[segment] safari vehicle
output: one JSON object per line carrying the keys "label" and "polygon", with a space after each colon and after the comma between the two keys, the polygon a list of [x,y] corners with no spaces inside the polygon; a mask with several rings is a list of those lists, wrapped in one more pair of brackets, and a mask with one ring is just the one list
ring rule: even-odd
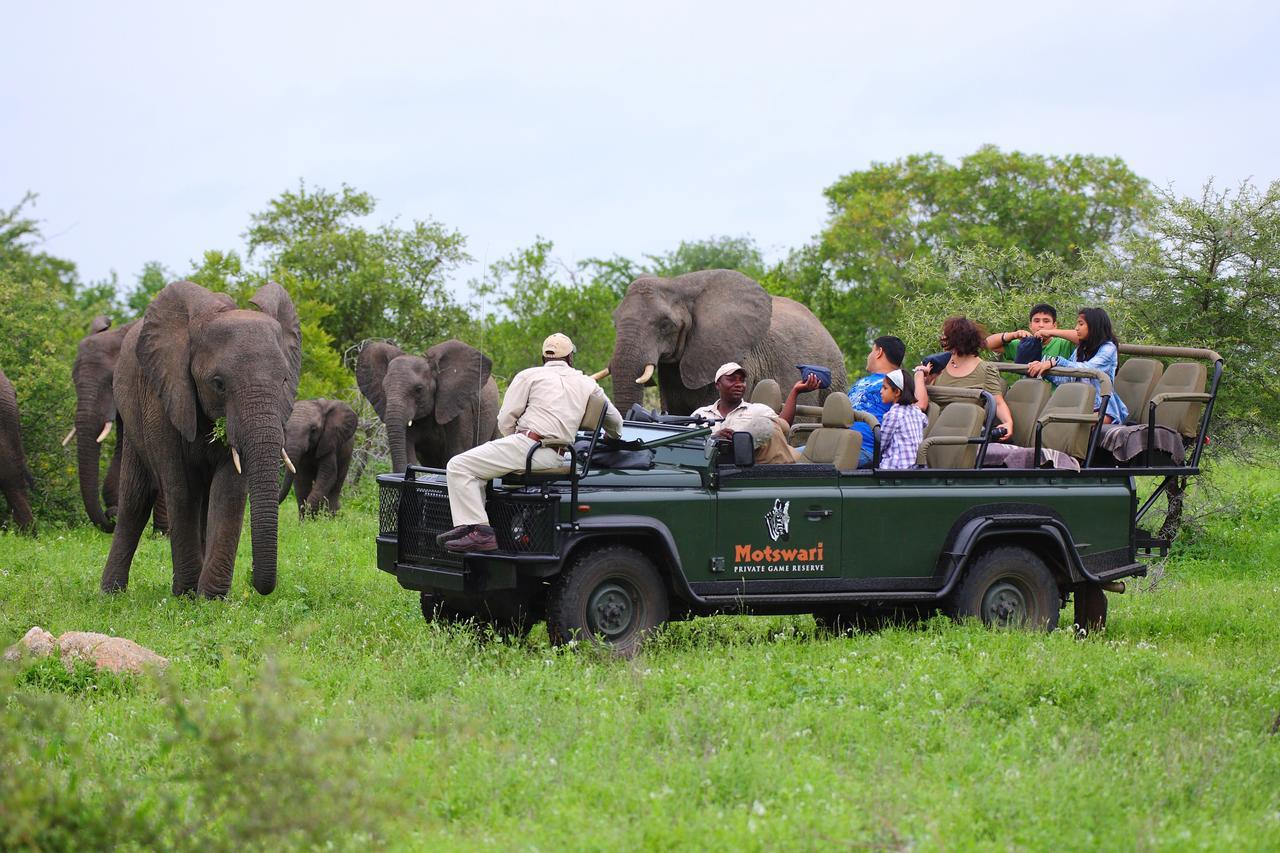
{"label": "safari vehicle", "polygon": [[[1210,350],[1125,346],[1115,386],[1098,372],[1101,394],[1120,393],[1139,424],[1128,427],[1130,458],[1122,463],[1110,453],[1089,383],[1051,384],[1017,377],[1006,397],[1014,412],[1015,437],[1036,460],[1026,468],[991,467],[994,403],[984,392],[957,392],[933,418],[914,470],[857,469],[859,433],[848,429],[853,415],[845,395],[828,396],[818,426],[804,430],[806,464],[754,465],[750,435],[736,432],[732,441],[712,439],[709,426],[638,411],[628,413],[621,445],[599,437],[604,413],[590,410],[571,460],[562,471],[508,476],[490,485],[486,506],[501,546],[498,552],[457,555],[436,546],[436,535],[452,527],[444,471],[412,466],[403,474],[381,475],[377,566],[420,595],[426,618],[473,618],[503,631],[520,631],[545,617],[552,642],[593,639],[630,654],[645,634],[668,620],[713,613],[812,614],[824,625],[872,625],[888,616],[937,610],[994,625],[1053,630],[1068,599],[1074,599],[1076,624],[1095,628],[1105,624],[1108,592],[1124,592],[1124,579],[1146,574],[1142,558],[1165,553],[1168,545],[1139,526],[1170,478],[1197,474],[1224,362]],[[1136,477],[1165,478],[1140,506]],[[1055,458],[1068,468],[1041,468]]]}

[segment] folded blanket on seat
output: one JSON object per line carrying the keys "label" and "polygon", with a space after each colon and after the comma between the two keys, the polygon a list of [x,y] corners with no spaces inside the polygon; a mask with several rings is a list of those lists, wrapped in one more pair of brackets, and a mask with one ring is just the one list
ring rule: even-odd
{"label": "folded blanket on seat", "polygon": [[[988,445],[983,467],[1032,468],[1034,448],[1023,447],[993,442]],[[1080,463],[1068,454],[1060,451],[1042,448],[1042,465],[1046,463],[1052,468],[1070,470],[1080,470]]]}
{"label": "folded blanket on seat", "polygon": [[[1109,452],[1120,463],[1126,462],[1140,455],[1146,448],[1148,425],[1105,426],[1099,442],[1101,448]],[[1168,453],[1176,460],[1182,460],[1185,456],[1185,449],[1182,438],[1178,432],[1167,427],[1157,425],[1152,449]]]}

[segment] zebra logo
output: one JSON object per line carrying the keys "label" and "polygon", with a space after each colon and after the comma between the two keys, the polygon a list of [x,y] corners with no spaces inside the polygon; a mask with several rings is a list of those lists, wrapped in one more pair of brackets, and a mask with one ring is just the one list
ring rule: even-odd
{"label": "zebra logo", "polygon": [[790,501],[784,501],[776,498],[772,509],[765,514],[765,519],[767,531],[772,541],[776,542],[780,540],[785,541],[789,539],[789,526],[790,522],[789,509]]}

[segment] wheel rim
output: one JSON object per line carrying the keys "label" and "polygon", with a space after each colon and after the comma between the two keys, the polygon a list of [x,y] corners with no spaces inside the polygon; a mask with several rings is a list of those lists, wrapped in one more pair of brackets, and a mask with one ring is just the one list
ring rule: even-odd
{"label": "wheel rim", "polygon": [[981,607],[981,615],[984,622],[997,626],[1013,626],[1020,625],[1026,620],[1029,610],[1028,597],[1026,591],[1010,580],[1001,580],[992,584],[984,595]]}
{"label": "wheel rim", "polygon": [[635,588],[630,584],[618,579],[611,579],[600,584],[590,595],[587,604],[587,625],[591,633],[604,640],[612,642],[628,635],[643,615],[643,605]]}

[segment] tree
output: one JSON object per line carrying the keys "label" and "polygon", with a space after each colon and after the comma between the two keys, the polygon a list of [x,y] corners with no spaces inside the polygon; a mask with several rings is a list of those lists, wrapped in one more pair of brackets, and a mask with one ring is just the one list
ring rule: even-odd
{"label": "tree", "polygon": [[369,230],[358,222],[373,213],[377,204],[371,195],[344,185],[337,194],[301,184],[297,191],[287,191],[269,203],[267,210],[253,215],[247,235],[249,259],[260,261],[277,278],[287,273],[296,284],[295,301],[312,300],[332,308],[316,320],[339,353],[367,338],[395,338],[402,346],[419,350],[449,335],[466,322],[466,315],[446,289],[447,274],[470,260],[463,235],[432,220],[415,220],[405,229],[393,223]]}
{"label": "tree", "polygon": [[713,236],[707,239],[695,241],[682,241],[676,249],[660,255],[645,255],[649,263],[643,271],[656,276],[671,277],[689,272],[712,269],[731,269],[739,271],[757,281],[763,277],[765,269],[762,253],[751,237]]}
{"label": "tree", "polygon": [[173,278],[173,274],[159,261],[151,261],[144,264],[142,272],[138,275],[136,285],[125,300],[124,306],[130,317],[140,317],[152,300]]}
{"label": "tree", "polygon": [[[815,311],[846,348],[865,348],[871,337],[897,327],[899,299],[913,297],[932,282],[909,275],[912,262],[942,250],[982,246],[998,251],[1016,250],[1026,256],[1052,255],[1069,264],[1077,264],[1091,251],[1107,251],[1133,230],[1151,203],[1149,187],[1118,158],[1074,155],[1059,158],[1003,151],[987,145],[953,165],[937,154],[915,155],[846,174],[825,190],[830,218],[814,245],[770,271],[771,288],[798,296],[817,290],[824,306]],[[1013,267],[998,274],[1008,279]]]}

